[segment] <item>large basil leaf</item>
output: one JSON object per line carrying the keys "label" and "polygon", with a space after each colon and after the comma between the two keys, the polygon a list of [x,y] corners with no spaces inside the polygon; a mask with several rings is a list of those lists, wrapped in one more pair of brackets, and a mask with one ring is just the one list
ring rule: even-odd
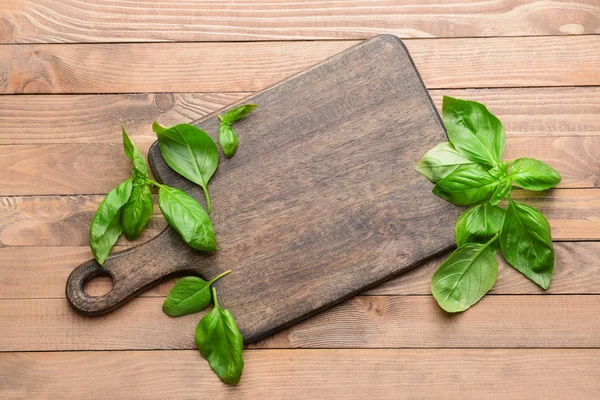
{"label": "large basil leaf", "polygon": [[545,290],[549,287],[554,266],[554,252],[550,225],[544,216],[533,207],[513,201],[509,196],[509,205],[506,212],[500,236],[500,243],[503,255],[506,261]]}
{"label": "large basil leaf", "polygon": [[208,192],[207,185],[217,168],[218,164],[218,150],[216,145],[212,139],[204,132],[195,126],[187,124],[182,124],[167,128],[163,127],[154,121],[152,128],[158,137],[160,151],[168,165],[175,171],[186,178],[202,187],[204,191],[207,203],[208,213],[211,209],[210,198]]}
{"label": "large basil leaf", "polygon": [[[485,243],[491,239],[494,235],[499,234],[502,226],[505,212],[502,208],[496,206],[492,206],[489,202],[470,207],[460,215],[456,223],[455,231],[457,247],[460,247],[469,242]],[[499,245],[497,240],[493,244],[496,253],[499,249]]]}
{"label": "large basil leaf", "polygon": [[444,96],[442,110],[444,124],[450,141],[459,152],[472,161],[493,166],[499,162],[503,154],[505,141],[505,133],[501,122],[481,104],[473,101],[467,101]]}
{"label": "large basil leaf", "polygon": [[433,275],[431,282],[431,292],[438,303],[446,312],[460,312],[466,310],[480,300],[495,284],[498,272],[498,265],[491,243],[497,240],[497,234],[485,244],[477,243],[467,243],[455,250]]}
{"label": "large basil leaf", "polygon": [[491,198],[497,187],[500,181],[489,174],[484,166],[478,164],[474,164],[460,167],[440,181],[434,186],[433,193],[456,205],[467,206],[487,201]]}
{"label": "large basil leaf", "polygon": [[239,331],[236,323],[231,313],[226,309],[220,307],[218,301],[215,289],[212,288],[215,306],[200,322],[197,327],[195,335],[195,342],[203,358],[207,360],[211,368],[219,377],[224,382],[228,384],[238,384],[243,370],[244,364],[242,357],[243,345],[243,339]]}
{"label": "large basil leaf", "polygon": [[170,316],[177,317],[198,312],[209,306],[211,302],[211,284],[230,272],[231,271],[225,271],[208,282],[198,277],[192,276],[184,277],[178,280],[166,298],[163,304],[163,312]]}
{"label": "large basil leaf", "polygon": [[138,237],[144,227],[152,215],[153,211],[152,193],[149,187],[144,183],[134,184],[134,185],[129,199],[122,209],[122,222],[123,232],[128,240],[132,240]]}
{"label": "large basil leaf", "polygon": [[104,265],[104,263],[109,254],[112,247],[116,242],[122,231],[121,222],[121,210],[128,200],[132,191],[132,179],[130,178],[125,181],[110,191],[100,204],[94,216],[90,225],[90,233],[89,240],[91,248],[95,258],[100,265]]}
{"label": "large basil leaf", "polygon": [[148,173],[146,164],[144,156],[130,139],[123,126],[122,129],[122,137],[124,149],[125,153],[129,159],[133,161],[134,167],[134,174],[143,177],[148,177]]}
{"label": "large basil leaf", "polygon": [[223,117],[219,117],[221,121],[227,124],[230,124],[241,119],[250,113],[258,105],[254,104],[246,104],[241,106],[240,106],[226,112]]}
{"label": "large basil leaf", "polygon": [[238,145],[238,138],[232,127],[228,124],[223,122],[220,124],[219,135],[219,141],[224,154],[228,158],[230,158],[236,153]]}
{"label": "large basil leaf", "polygon": [[445,142],[439,144],[427,152],[419,161],[415,169],[434,183],[436,183],[450,174],[462,165],[471,164],[475,164],[456,151],[450,142]]}
{"label": "large basil leaf", "polygon": [[158,198],[159,206],[168,223],[172,226],[191,247],[199,250],[208,251],[216,251],[216,241],[212,223],[207,213],[197,201],[181,190],[164,185],[160,185]]}
{"label": "large basil leaf", "polygon": [[511,167],[510,176],[515,183],[525,189],[535,191],[539,191],[546,190],[555,186],[561,182],[561,175],[554,169],[541,161],[531,158],[519,158],[513,162]]}

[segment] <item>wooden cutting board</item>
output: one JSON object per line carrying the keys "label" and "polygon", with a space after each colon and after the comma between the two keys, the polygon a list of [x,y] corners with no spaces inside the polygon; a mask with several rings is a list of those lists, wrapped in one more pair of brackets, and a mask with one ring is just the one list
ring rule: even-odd
{"label": "wooden cutting board", "polygon": [[[93,259],[74,270],[67,284],[67,299],[82,313],[94,315],[110,311],[158,282],[176,275],[196,274],[208,279],[228,269],[234,271],[216,283],[220,303],[234,314],[246,342],[251,342],[296,322],[411,268],[454,245],[454,222],[460,210],[432,194],[432,184],[414,170],[414,166],[426,151],[446,139],[442,123],[402,42],[394,36],[383,35],[361,43],[305,71],[239,102],[258,104],[258,109],[234,125],[240,141],[238,153],[229,161],[222,155],[218,169],[209,186],[213,207],[211,214],[220,251],[211,254],[194,251],[186,245],[174,230],[168,228],[150,242],[111,256],[101,268]],[[150,150],[149,161],[157,180],[184,190],[204,204],[204,198],[201,188],[174,173],[165,163],[155,142]],[[111,275],[114,282],[113,290],[102,297],[88,297],[83,288],[84,282],[97,275]],[[214,113],[194,123],[216,140],[220,123]]]}

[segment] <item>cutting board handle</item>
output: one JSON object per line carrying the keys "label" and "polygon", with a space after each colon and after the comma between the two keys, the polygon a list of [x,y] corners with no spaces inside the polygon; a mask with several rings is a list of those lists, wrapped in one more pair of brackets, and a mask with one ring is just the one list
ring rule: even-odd
{"label": "cutting board handle", "polygon": [[[66,287],[67,300],[80,312],[87,315],[99,315],[113,310],[147,289],[168,278],[182,274],[197,274],[191,267],[191,257],[183,242],[172,228],[166,228],[159,236],[146,243],[131,249],[116,253],[110,256],[103,267],[93,259],[82,264],[73,270],[68,279]],[[111,277],[113,282],[112,290],[101,296],[90,296],[85,290],[85,285],[89,280],[101,275]],[[164,256],[156,257],[159,253]],[[197,264],[199,260],[193,260]]]}

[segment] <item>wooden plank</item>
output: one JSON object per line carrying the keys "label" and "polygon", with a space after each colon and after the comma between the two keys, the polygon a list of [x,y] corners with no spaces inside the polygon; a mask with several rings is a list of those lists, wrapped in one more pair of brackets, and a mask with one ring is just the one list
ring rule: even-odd
{"label": "wooden plank", "polygon": [[[87,246],[89,224],[94,213],[103,197],[98,195],[87,196],[46,196],[0,197],[0,247],[5,246]],[[600,240],[600,189],[573,189],[565,190],[557,189],[547,192],[540,192],[513,191],[514,198],[538,208],[546,215],[550,222],[554,240]],[[129,242],[123,239],[117,245],[130,245],[143,243],[155,236],[168,225],[155,205],[154,216],[137,241]]]}
{"label": "wooden plank", "polygon": [[[486,296],[466,313],[449,315],[442,311],[431,296],[361,296],[355,297],[251,345],[255,348],[495,348],[600,348],[600,303],[597,295],[509,295]],[[167,317],[162,311],[163,298],[136,298],[125,306],[105,315],[94,317],[83,316],[75,312],[65,299],[30,299],[0,300],[0,351],[116,350],[193,349],[195,328],[202,314],[195,314],[177,318]]]}
{"label": "wooden plank", "polygon": [[[92,258],[92,254],[88,246],[72,247],[0,247],[0,283],[2,287],[0,299],[51,298],[64,300],[66,279],[74,267]],[[600,272],[600,263],[597,256],[600,252],[600,242],[555,242],[556,262],[552,284],[546,293],[534,285],[500,258],[499,275],[498,280],[490,294],[600,294],[595,278]],[[366,292],[365,295],[430,295],[429,283],[432,275],[447,255],[442,255],[404,274]],[[100,295],[108,292],[111,287],[111,280],[107,277],[96,277],[86,288],[91,295]],[[154,287],[140,296],[147,297],[166,297],[176,280],[170,280]],[[43,279],[31,279],[32,276],[43,276]]]}
{"label": "wooden plank", "polygon": [[519,0],[501,3],[470,0],[447,2],[442,1],[390,0],[374,2],[363,0],[337,1],[302,1],[288,2],[281,0],[256,2],[251,0],[235,1],[215,1],[199,3],[180,0],[173,1],[155,0],[120,2],[117,7],[114,2],[99,2],[92,0],[42,1],[6,0],[0,15],[3,22],[0,43],[56,42],[197,41],[332,39],[364,39],[380,33],[389,33],[404,37],[449,37],[587,34],[600,32],[600,6],[592,0],[546,2],[533,0]]}
{"label": "wooden plank", "polygon": [[4,399],[74,398],[97,399],[168,398],[320,399],[343,398],[410,399],[418,398],[437,399],[459,398],[464,399],[531,398],[591,399],[600,396],[600,382],[597,378],[600,361],[600,350],[433,350],[420,349],[416,350],[278,350],[248,351],[244,352],[245,368],[240,385],[234,388],[221,383],[196,351],[77,352],[57,353],[0,353],[0,396]]}
{"label": "wooden plank", "polygon": [[[37,145],[2,145],[3,156],[0,160],[0,196],[68,194],[104,194],[128,177],[131,169],[130,160],[124,155],[121,142],[88,144],[80,143]],[[570,137],[551,136],[523,137],[508,135],[504,159],[512,159],[525,156],[537,158],[546,162],[558,170],[562,176],[561,188],[595,188],[600,186],[600,160],[597,156],[600,152],[600,136],[582,136]],[[141,151],[146,154],[152,141],[141,140],[137,142]],[[211,129],[208,133],[214,136],[218,132]],[[244,137],[240,138],[240,147],[244,146]]]}
{"label": "wooden plank", "polygon": [[[223,92],[257,91],[277,82],[355,44],[355,41],[316,41],[310,42],[196,43],[168,43],[41,45],[8,45],[0,47],[0,68],[3,72],[3,78],[0,82],[0,93],[110,93],[133,92]],[[442,88],[600,85],[600,36],[556,37],[492,38],[408,40],[404,41],[427,87],[431,89]]]}
{"label": "wooden plank", "polygon": [[[150,126],[157,119],[166,126],[193,121],[236,101],[250,93],[157,93],[106,95],[12,95],[0,96],[0,144],[31,144],[121,142],[120,123],[124,124],[130,136],[137,142],[151,143],[155,138]],[[523,136],[600,136],[600,87],[558,87],[550,88],[474,89],[458,90],[429,90],[439,112],[441,108],[442,95],[446,95],[483,102],[502,121],[507,134]]]}

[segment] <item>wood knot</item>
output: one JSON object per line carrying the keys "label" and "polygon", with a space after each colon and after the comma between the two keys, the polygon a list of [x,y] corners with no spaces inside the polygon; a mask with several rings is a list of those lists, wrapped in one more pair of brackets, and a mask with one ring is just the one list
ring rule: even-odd
{"label": "wood knot", "polygon": [[16,26],[5,16],[0,15],[0,42],[5,43],[13,43],[16,30]]}
{"label": "wood knot", "polygon": [[166,93],[162,93],[160,94],[156,94],[154,97],[154,103],[155,107],[159,112],[163,113],[168,111],[173,107],[175,100],[174,102],[174,97],[172,94]]}

